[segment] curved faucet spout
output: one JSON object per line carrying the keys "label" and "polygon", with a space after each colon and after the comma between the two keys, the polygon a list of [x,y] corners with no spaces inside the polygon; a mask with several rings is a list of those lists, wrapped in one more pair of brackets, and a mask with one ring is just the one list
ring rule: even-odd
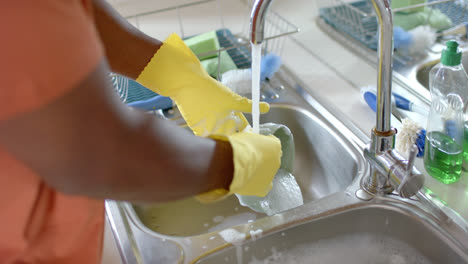
{"label": "curved faucet spout", "polygon": [[378,41],[378,60],[377,101],[376,130],[383,133],[391,131],[391,96],[392,74],[393,48],[393,25],[391,8],[388,0],[371,0],[373,7],[374,7],[379,26]]}
{"label": "curved faucet spout", "polygon": [[268,10],[273,0],[256,0],[253,5],[250,17],[250,36],[251,43],[255,44],[259,44],[263,42],[264,38],[264,31],[265,17]]}
{"label": "curved faucet spout", "polygon": [[[372,171],[363,184],[363,188],[369,192],[376,193],[388,193],[396,189],[401,197],[409,197],[415,194],[422,188],[424,181],[424,177],[417,169],[413,168],[412,162],[407,161],[393,149],[396,131],[391,126],[391,105],[393,46],[393,27],[392,14],[389,0],[370,0],[374,8],[379,26],[378,35],[378,39],[377,102],[376,125],[371,134],[371,143],[364,151],[364,155],[371,165]],[[250,21],[250,41],[255,44],[261,43],[264,39],[264,30],[265,14],[273,0],[255,0],[251,14]]]}
{"label": "curved faucet spout", "polygon": [[[390,4],[388,0],[371,0],[373,7],[374,7],[379,27],[378,50],[378,60],[377,101],[376,132],[386,134],[392,132],[390,120],[391,112],[391,92],[392,70],[393,44],[393,24]],[[264,42],[264,27],[266,14],[273,0],[255,0],[250,16],[250,39],[251,43],[258,44]]]}

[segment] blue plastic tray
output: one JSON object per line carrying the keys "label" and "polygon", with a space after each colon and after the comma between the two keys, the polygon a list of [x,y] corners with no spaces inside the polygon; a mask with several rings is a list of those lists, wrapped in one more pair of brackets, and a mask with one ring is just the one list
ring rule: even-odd
{"label": "blue plastic tray", "polygon": [[[327,23],[350,36],[370,48],[376,50],[377,48],[377,21],[375,16],[363,16],[358,14],[353,8],[357,8],[367,14],[371,14],[374,12],[372,7],[368,1],[364,0],[365,1],[357,1],[346,5],[344,4],[331,7],[321,8],[319,11],[320,15]],[[453,23],[463,23],[468,21],[468,11],[461,6],[453,2],[446,2],[431,6],[431,8],[436,8],[449,17]]]}

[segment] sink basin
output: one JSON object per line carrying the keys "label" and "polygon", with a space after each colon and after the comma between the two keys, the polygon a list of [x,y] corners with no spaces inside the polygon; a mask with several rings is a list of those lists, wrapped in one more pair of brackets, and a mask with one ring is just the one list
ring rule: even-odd
{"label": "sink basin", "polygon": [[374,204],[352,209],[305,223],[288,229],[280,230],[260,238],[250,240],[241,245],[231,246],[207,256],[195,263],[201,264],[238,263],[247,263],[251,264],[262,263],[293,263],[297,264],[306,263],[348,263],[352,264],[369,263],[468,263],[468,253],[458,248],[456,244],[439,231],[437,225],[420,221],[410,210]]}
{"label": "sink basin", "polygon": [[[359,151],[351,146],[348,140],[335,129],[325,120],[315,113],[300,107],[289,104],[273,103],[269,112],[261,117],[261,123],[273,122],[283,124],[289,127],[294,136],[295,146],[295,153],[294,174],[302,191],[305,203],[317,200],[342,190],[349,186],[358,174],[360,163]],[[144,205],[132,205],[129,209],[143,225],[157,233],[172,236],[192,236],[220,230],[232,226],[254,221],[267,215],[256,213],[248,208],[241,206],[234,195],[223,201],[211,204],[202,204],[193,198],[164,204]],[[188,226],[186,218],[187,214],[191,218]]]}
{"label": "sink basin", "polygon": [[[436,60],[428,63],[419,68],[416,74],[416,77],[419,83],[427,89],[429,89],[429,73],[432,68],[438,63],[440,62],[440,60]],[[464,52],[462,56],[462,64],[465,69],[465,71],[468,70],[468,52]]]}
{"label": "sink basin", "polygon": [[[266,96],[271,106],[270,112],[260,117],[262,123],[273,122],[287,125],[293,133],[296,147],[294,172],[303,194],[305,205],[270,216],[256,213],[245,207],[240,206],[235,195],[214,204],[201,204],[193,198],[164,204],[139,205],[115,201],[106,201],[106,211],[124,263],[271,263],[311,263],[311,259],[317,259],[312,263],[419,263],[467,263],[468,241],[467,230],[459,227],[442,216],[434,213],[436,209],[424,205],[415,199],[400,199],[395,196],[382,197],[369,195],[360,189],[360,180],[370,173],[369,165],[364,161],[362,152],[368,140],[367,136],[341,114],[319,102],[313,95],[312,89],[306,90],[304,85],[287,68],[282,68],[271,82],[268,92],[274,96]],[[243,241],[233,241],[237,237]],[[274,80],[281,84],[276,86]]]}

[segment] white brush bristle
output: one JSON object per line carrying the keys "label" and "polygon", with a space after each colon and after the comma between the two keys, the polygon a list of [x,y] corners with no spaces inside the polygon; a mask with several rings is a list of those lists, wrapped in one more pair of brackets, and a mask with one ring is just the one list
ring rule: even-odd
{"label": "white brush bristle", "polygon": [[221,78],[221,82],[226,86],[236,93],[244,96],[249,94],[253,91],[251,90],[252,85],[251,70],[249,69],[238,69],[234,70],[231,70],[224,73]]}
{"label": "white brush bristle", "polygon": [[408,48],[408,52],[411,54],[416,54],[424,52],[428,49],[435,43],[436,39],[436,32],[429,26],[419,26],[409,31],[412,37],[412,41],[410,46]]}
{"label": "white brush bristle", "polygon": [[415,144],[418,137],[418,133],[421,131],[422,127],[416,122],[410,119],[406,118],[402,120],[402,126],[400,130],[397,134],[396,136],[396,140],[395,144],[396,150],[406,157],[408,157],[409,152],[411,147]]}

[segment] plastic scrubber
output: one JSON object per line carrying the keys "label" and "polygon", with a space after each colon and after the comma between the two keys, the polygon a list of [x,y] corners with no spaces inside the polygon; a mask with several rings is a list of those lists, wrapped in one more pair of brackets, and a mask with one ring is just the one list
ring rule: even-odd
{"label": "plastic scrubber", "polygon": [[236,65],[230,56],[227,51],[222,51],[218,57],[202,60],[201,63],[205,69],[212,77],[216,78],[218,74],[218,67],[219,69],[219,74],[222,74],[228,71],[237,69]]}
{"label": "plastic scrubber", "polygon": [[184,43],[197,55],[200,60],[216,57],[218,54],[215,52],[211,54],[207,55],[199,56],[198,55],[218,50],[220,47],[216,32],[215,31],[211,31],[184,40]]}

